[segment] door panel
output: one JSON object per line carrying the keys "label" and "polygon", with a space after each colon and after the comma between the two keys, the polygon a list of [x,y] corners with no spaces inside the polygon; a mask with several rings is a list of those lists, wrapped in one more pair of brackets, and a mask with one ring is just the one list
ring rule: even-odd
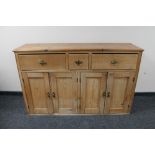
{"label": "door panel", "polygon": [[107,88],[107,94],[109,94],[106,99],[105,109],[105,113],[127,113],[128,111],[128,107],[130,104],[130,100],[131,100],[133,84],[134,84],[133,79],[135,76],[135,72],[110,72],[108,73]]}
{"label": "door panel", "polygon": [[52,98],[53,98],[54,108],[54,112],[56,113],[69,114],[73,113],[77,113],[78,104],[77,95],[78,95],[77,90],[78,89],[77,84],[77,78],[76,73],[51,73],[50,76],[50,82],[52,90],[52,93],[55,94]]}
{"label": "door panel", "polygon": [[30,113],[39,114],[45,114],[52,113],[53,110],[52,103],[49,97],[48,98],[48,94],[50,91],[49,82],[48,73],[23,73],[24,83],[24,85],[28,102],[29,103]]}
{"label": "door panel", "polygon": [[103,95],[106,90],[106,73],[81,73],[81,113],[90,114],[102,114],[104,110],[104,103],[105,97]]}

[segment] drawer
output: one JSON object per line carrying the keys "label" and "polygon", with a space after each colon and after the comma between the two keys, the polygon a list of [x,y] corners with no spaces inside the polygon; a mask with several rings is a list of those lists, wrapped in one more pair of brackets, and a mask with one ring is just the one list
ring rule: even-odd
{"label": "drawer", "polygon": [[34,55],[19,55],[19,63],[22,70],[38,70],[49,69],[56,70],[54,69],[59,70],[65,70],[66,68],[66,54],[38,54]]}
{"label": "drawer", "polygon": [[138,58],[138,54],[92,54],[92,65],[91,63],[92,69],[136,69],[137,62]]}
{"label": "drawer", "polygon": [[69,69],[88,69],[88,54],[69,54]]}

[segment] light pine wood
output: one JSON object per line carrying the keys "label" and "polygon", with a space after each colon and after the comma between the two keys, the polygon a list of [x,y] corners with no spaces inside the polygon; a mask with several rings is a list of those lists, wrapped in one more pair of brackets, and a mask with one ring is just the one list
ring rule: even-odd
{"label": "light pine wood", "polygon": [[104,110],[104,102],[105,98],[104,94],[106,91],[106,78],[107,73],[81,73],[81,113],[90,114],[103,114]]}
{"label": "light pine wood", "polygon": [[28,52],[37,51],[35,52],[44,51],[46,52],[51,51],[55,52],[58,51],[86,51],[84,50],[93,51],[104,50],[108,51],[112,51],[112,50],[117,52],[124,51],[122,52],[131,51],[137,51],[142,52],[143,50],[143,49],[136,46],[130,43],[40,43],[36,44],[26,44],[20,47],[13,50],[15,52]]}
{"label": "light pine wood", "polygon": [[133,101],[137,78],[143,49],[129,43],[93,43],[83,44],[79,43],[59,44],[28,44],[14,50],[20,79],[23,92],[26,110],[30,114],[50,114],[54,115],[67,114],[96,114],[125,114],[130,113]]}
{"label": "light pine wood", "polygon": [[24,86],[26,91],[26,95],[28,100],[30,111],[30,113],[41,114],[49,114],[53,112],[53,105],[48,95],[50,92],[49,80],[48,75],[47,73],[23,73]]}
{"label": "light pine wood", "polygon": [[[88,54],[69,54],[69,69],[88,69]],[[79,61],[79,65],[78,63]]]}
{"label": "light pine wood", "polygon": [[110,72],[108,73],[107,88],[106,93],[107,95],[105,105],[105,113],[127,113],[130,106],[130,101],[132,93],[132,89],[134,84],[135,72]]}
{"label": "light pine wood", "polygon": [[23,94],[25,107],[26,112],[29,113],[29,108],[27,99],[25,91],[26,91],[24,87],[24,84],[22,74],[19,63],[18,54],[15,53],[15,57],[17,65],[18,73],[19,73],[19,77],[20,81]]}
{"label": "light pine wood", "polygon": [[138,58],[138,54],[93,54],[92,57],[92,69],[136,69],[137,62]]}
{"label": "light pine wood", "polygon": [[136,70],[135,72],[136,72],[135,76],[134,85],[131,93],[132,95],[131,96],[130,103],[130,107],[128,109],[128,114],[131,110],[132,106],[133,102],[132,103],[134,96],[134,94],[135,90],[138,77],[139,69],[140,69],[140,65],[141,61],[142,53],[139,53],[138,56],[138,58]]}
{"label": "light pine wood", "polygon": [[66,54],[34,54],[32,55],[19,55],[19,61],[21,69],[22,70],[45,70],[49,69],[56,70],[65,70],[66,68]]}
{"label": "light pine wood", "polygon": [[78,109],[78,91],[77,93],[78,87],[77,82],[77,78],[75,73],[50,73],[50,82],[52,90],[52,98],[54,105],[54,113],[65,113],[63,114],[77,113]]}

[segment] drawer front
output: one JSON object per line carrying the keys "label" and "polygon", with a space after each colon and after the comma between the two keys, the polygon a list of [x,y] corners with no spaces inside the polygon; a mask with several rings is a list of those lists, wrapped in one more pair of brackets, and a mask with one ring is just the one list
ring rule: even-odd
{"label": "drawer front", "polygon": [[92,54],[92,69],[136,69],[136,66],[138,58],[138,54]]}
{"label": "drawer front", "polygon": [[65,70],[66,68],[66,55],[64,54],[39,54],[37,55],[19,55],[19,63],[22,70],[40,70],[44,69],[59,70]]}
{"label": "drawer front", "polygon": [[69,54],[69,69],[88,69],[88,54]]}

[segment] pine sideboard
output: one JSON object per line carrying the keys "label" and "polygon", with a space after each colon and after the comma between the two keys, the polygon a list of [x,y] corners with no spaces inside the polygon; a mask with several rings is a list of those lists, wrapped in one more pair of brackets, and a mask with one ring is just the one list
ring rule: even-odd
{"label": "pine sideboard", "polygon": [[126,114],[130,113],[134,96],[136,83],[138,75],[143,49],[140,48],[130,43],[45,43],[43,44],[26,44],[13,50],[15,54],[20,79],[27,112],[30,114],[47,114],[51,115],[58,114],[78,114],[82,115],[87,114],[91,115],[92,114],[100,115],[105,114]]}

